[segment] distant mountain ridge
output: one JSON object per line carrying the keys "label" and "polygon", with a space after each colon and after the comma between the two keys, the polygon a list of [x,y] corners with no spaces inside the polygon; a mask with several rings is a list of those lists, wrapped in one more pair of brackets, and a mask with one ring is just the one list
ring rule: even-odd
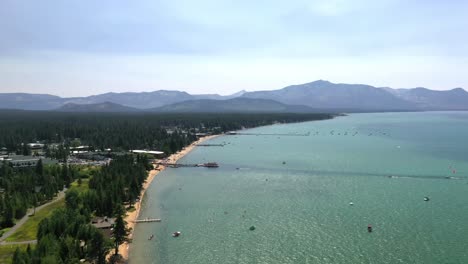
{"label": "distant mountain ridge", "polygon": [[440,91],[430,90],[426,88],[400,89],[393,89],[385,88],[385,89],[398,97],[410,102],[414,103],[418,108],[425,110],[468,110],[468,94],[465,90],[461,88],[457,88],[450,90],[444,91]]}
{"label": "distant mountain ridge", "polygon": [[403,89],[381,88],[359,84],[337,84],[326,81],[321,80],[313,82],[299,85],[289,86],[279,90],[267,91],[261,91],[245,93],[242,97],[255,98],[263,98],[275,100],[287,104],[292,103],[310,106],[320,109],[345,109],[348,111],[412,111],[435,110],[468,110],[468,92],[460,88],[444,91],[431,90],[424,88]]}
{"label": "distant mountain ridge", "polygon": [[234,112],[250,112],[254,113],[261,112],[267,112],[271,113],[278,112],[305,113],[316,112],[314,109],[306,106],[296,105],[287,105],[273,100],[263,99],[257,99],[238,97],[233,99],[223,100],[203,99],[186,101],[151,109],[149,111],[160,112],[195,112],[204,113],[227,112],[233,113]]}
{"label": "distant mountain ridge", "polygon": [[110,102],[102,102],[104,103],[89,104],[85,104],[67,103],[56,110],[56,111],[67,112],[136,112],[141,110],[134,108],[133,108]]}
{"label": "distant mountain ridge", "polygon": [[[179,91],[161,90],[149,92],[108,93],[84,97],[65,98],[44,94],[12,93],[0,93],[0,109],[47,110],[79,109],[78,105],[89,105],[85,109],[114,109],[120,111],[125,109],[121,107],[129,107],[128,111],[133,111],[139,109],[144,111],[157,109],[164,111],[187,108],[200,109],[202,103],[213,104],[212,109],[221,109],[218,101],[224,101],[238,98],[261,99],[275,101],[282,104],[284,109],[289,109],[286,105],[308,107],[314,111],[320,110],[325,111],[340,110],[344,112],[401,111],[446,110],[468,110],[468,92],[460,88],[444,91],[431,90],[424,88],[402,89],[396,89],[359,84],[350,84],[332,83],[328,81],[321,80],[303,84],[289,86],[276,90],[247,92],[243,90],[235,94],[224,96],[216,94],[205,94],[193,95],[186,92]],[[109,106],[100,108],[95,105],[104,103],[111,103],[119,105]],[[281,108],[279,104],[275,106],[270,102],[268,107]],[[197,99],[202,101],[196,103]]]}
{"label": "distant mountain ridge", "polygon": [[34,110],[48,110],[57,108],[64,104],[63,98],[56,96],[45,94],[39,94],[17,93],[0,93],[0,109],[11,109]]}

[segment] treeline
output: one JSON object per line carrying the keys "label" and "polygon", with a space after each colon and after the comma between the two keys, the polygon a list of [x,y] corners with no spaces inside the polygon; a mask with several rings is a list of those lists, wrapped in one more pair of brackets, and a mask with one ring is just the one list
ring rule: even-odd
{"label": "treeline", "polygon": [[[127,239],[128,231],[124,220],[125,212],[121,204],[132,204],[139,195],[143,183],[147,176],[147,170],[151,168],[146,157],[128,155],[114,158],[110,164],[95,172],[89,181],[89,189],[80,192],[72,188],[65,194],[66,208],[55,211],[52,216],[40,222],[37,236],[38,242],[36,248],[23,251],[18,249],[13,256],[13,264],[70,263],[79,263],[83,259],[93,263],[106,263],[105,257],[111,248],[116,248]],[[90,224],[91,220],[95,216],[116,217],[112,239],[105,238],[102,232]]]}
{"label": "treeline", "polygon": [[125,156],[117,157],[107,166],[103,166],[89,181],[89,190],[82,194],[81,198],[84,202],[84,206],[91,212],[99,216],[111,216],[115,214],[115,208],[123,204],[133,204],[138,197],[143,184],[147,176],[148,170],[152,168],[147,159],[143,156],[137,155],[135,160],[133,155],[127,155]]}
{"label": "treeline", "polygon": [[69,166],[51,165],[43,166],[42,160],[39,160],[35,168],[12,168],[5,160],[0,166],[0,229],[10,227],[14,225],[16,219],[20,219],[27,213],[27,209],[41,204],[51,199],[60,191],[65,187],[69,186],[73,179],[77,177],[78,173],[77,168]]}
{"label": "treeline", "polygon": [[285,113],[263,114],[245,114],[241,113],[231,114],[202,114],[198,113],[170,114],[140,113],[71,113],[28,111],[0,111],[0,147],[6,147],[9,151],[25,152],[22,143],[41,141],[45,143],[60,143],[66,147],[70,146],[75,138],[79,138],[82,144],[92,146],[96,149],[112,148],[114,150],[145,149],[160,149],[170,154],[179,148],[194,140],[196,132],[209,132],[218,133],[245,128],[267,125],[277,122],[285,123],[327,119],[333,117],[328,114],[295,114]]}
{"label": "treeline", "polygon": [[79,264],[81,259],[87,259],[99,264],[106,263],[105,257],[111,246],[111,241],[105,238],[102,232],[90,224],[90,215],[82,214],[81,207],[76,207],[76,203],[72,206],[67,203],[65,209],[58,209],[53,212],[52,216],[41,221],[39,225],[37,236],[37,245],[33,250],[28,246],[27,250],[23,251],[17,248],[12,259],[12,264],[59,264],[63,263],[72,264]]}

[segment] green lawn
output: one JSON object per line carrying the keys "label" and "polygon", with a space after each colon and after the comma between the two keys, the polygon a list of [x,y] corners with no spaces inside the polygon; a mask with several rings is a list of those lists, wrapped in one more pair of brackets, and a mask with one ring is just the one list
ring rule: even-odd
{"label": "green lawn", "polygon": [[66,205],[64,199],[53,203],[43,208],[39,211],[33,216],[29,217],[29,219],[14,233],[5,240],[11,242],[27,241],[36,239],[36,236],[39,222],[45,218],[51,215],[53,210],[58,208],[62,208]]}
{"label": "green lawn", "polygon": [[[20,247],[21,250],[25,250],[27,247],[27,245],[1,245],[0,248],[0,263],[10,264],[11,263],[11,259],[17,247]],[[33,246],[35,245],[31,245],[31,248],[35,247]]]}

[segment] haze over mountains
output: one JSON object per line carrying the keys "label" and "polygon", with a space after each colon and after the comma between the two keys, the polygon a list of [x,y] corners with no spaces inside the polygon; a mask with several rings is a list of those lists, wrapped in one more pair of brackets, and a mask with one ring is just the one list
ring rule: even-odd
{"label": "haze over mountains", "polygon": [[266,112],[273,113],[277,112],[300,113],[314,112],[318,111],[308,106],[298,105],[288,105],[273,100],[265,99],[255,99],[243,97],[238,97],[232,99],[222,100],[204,99],[185,101],[156,108],[149,110],[156,112],[204,112],[208,113],[227,112]]}
{"label": "haze over mountains", "polygon": [[139,109],[118,104],[110,102],[102,102],[104,103],[86,104],[66,103],[66,104],[57,109],[56,110],[56,111],[67,112],[136,112],[140,111]]}
{"label": "haze over mountains", "polygon": [[128,112],[137,111],[172,112],[307,112],[327,111],[348,112],[397,111],[448,110],[468,110],[468,92],[460,88],[446,91],[437,91],[424,88],[405,89],[379,88],[367,85],[357,84],[337,84],[326,81],[320,80],[309,83],[289,86],[278,90],[249,92],[243,91],[227,96],[212,94],[192,95],[185,92],[162,90],[151,92],[108,93],[86,97],[64,98],[52,95],[17,93],[6,93],[0,94],[0,109],[46,110],[54,110],[74,112]]}

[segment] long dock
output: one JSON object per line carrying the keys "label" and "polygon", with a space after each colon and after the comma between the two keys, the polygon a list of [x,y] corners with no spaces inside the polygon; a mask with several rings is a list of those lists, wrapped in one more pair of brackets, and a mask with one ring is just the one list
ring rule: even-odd
{"label": "long dock", "polygon": [[199,146],[212,147],[223,147],[226,145],[224,144],[198,144],[195,146]]}
{"label": "long dock", "polygon": [[167,167],[177,168],[178,167],[198,167],[198,164],[188,164],[172,163],[159,162],[154,164],[161,165]]}
{"label": "long dock", "polygon": [[193,164],[185,164],[177,163],[161,162],[157,162],[152,164],[162,165],[162,166],[175,168],[182,167],[203,167],[214,168],[218,167],[218,164],[216,163],[211,163]]}
{"label": "long dock", "polygon": [[242,135],[259,136],[310,136],[310,132],[304,134],[294,133],[259,133],[241,133],[231,134],[234,135]]}
{"label": "long dock", "polygon": [[157,218],[147,218],[145,219],[139,219],[132,221],[135,223],[141,223],[156,222],[161,222],[161,219]]}

